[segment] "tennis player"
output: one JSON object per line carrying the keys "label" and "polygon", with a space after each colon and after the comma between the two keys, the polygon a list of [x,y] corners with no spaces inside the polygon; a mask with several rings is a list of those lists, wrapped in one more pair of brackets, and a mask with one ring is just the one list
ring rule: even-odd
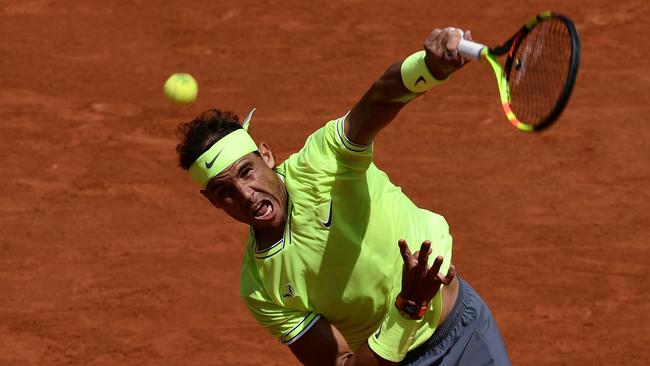
{"label": "tennis player", "polygon": [[346,115],[330,121],[311,135],[300,150],[278,165],[267,143],[256,144],[246,131],[253,112],[241,124],[234,114],[213,109],[178,127],[180,143],[177,147],[181,165],[201,187],[201,193],[217,208],[250,227],[241,274],[240,293],[248,308],[259,324],[290,348],[299,361],[307,365],[510,365],[503,341],[490,310],[476,292],[457,275],[451,262],[452,242],[446,221],[439,215],[417,207],[373,163],[373,139],[407,103],[446,80],[467,62],[455,52],[463,34],[452,28],[434,29],[425,40],[424,49],[389,67]]}

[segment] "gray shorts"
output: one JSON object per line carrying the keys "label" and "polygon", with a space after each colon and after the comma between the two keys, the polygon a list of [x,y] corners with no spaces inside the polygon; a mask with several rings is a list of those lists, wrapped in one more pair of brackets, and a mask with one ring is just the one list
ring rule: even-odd
{"label": "gray shorts", "polygon": [[408,353],[400,365],[419,366],[436,366],[441,365],[450,366],[455,365],[464,366],[493,365],[497,366],[506,365],[511,365],[504,343],[492,314],[487,306],[475,290],[459,277],[459,292],[457,300],[446,320],[425,343]]}

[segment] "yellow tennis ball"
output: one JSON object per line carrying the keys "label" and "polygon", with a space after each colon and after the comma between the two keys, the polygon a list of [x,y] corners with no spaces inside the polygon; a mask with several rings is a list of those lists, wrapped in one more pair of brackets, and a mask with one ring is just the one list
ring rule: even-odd
{"label": "yellow tennis ball", "polygon": [[164,92],[166,97],[171,101],[178,104],[187,104],[191,103],[196,99],[198,92],[198,85],[193,76],[187,73],[175,73],[168,78],[164,85]]}

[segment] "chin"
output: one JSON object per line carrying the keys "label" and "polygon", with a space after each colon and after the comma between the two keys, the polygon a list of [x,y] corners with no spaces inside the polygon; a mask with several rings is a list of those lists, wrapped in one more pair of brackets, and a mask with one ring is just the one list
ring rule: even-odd
{"label": "chin", "polygon": [[270,221],[268,221],[264,223],[263,224],[264,227],[270,229],[275,229],[283,227],[284,221],[283,217],[275,217]]}

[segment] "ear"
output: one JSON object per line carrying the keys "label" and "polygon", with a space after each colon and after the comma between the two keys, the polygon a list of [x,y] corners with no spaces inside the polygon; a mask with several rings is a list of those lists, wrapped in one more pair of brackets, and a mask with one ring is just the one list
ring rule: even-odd
{"label": "ear", "polygon": [[275,168],[275,158],[269,146],[266,142],[261,142],[258,147],[262,159],[268,167],[272,169]]}
{"label": "ear", "polygon": [[209,194],[205,189],[201,189],[201,194],[210,201],[213,206],[220,209],[221,207],[216,200],[213,200]]}

